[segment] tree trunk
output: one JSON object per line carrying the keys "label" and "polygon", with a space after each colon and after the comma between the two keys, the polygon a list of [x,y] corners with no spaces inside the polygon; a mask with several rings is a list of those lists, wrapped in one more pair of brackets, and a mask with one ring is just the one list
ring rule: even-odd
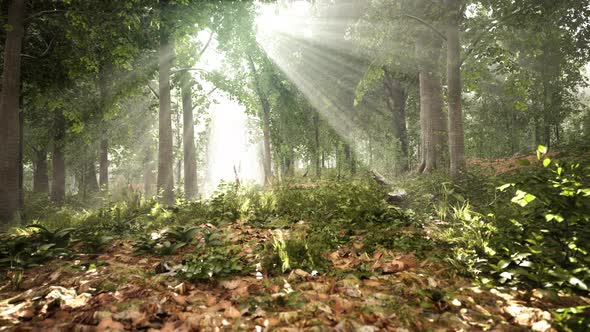
{"label": "tree trunk", "polygon": [[197,192],[197,159],[194,132],[193,106],[192,102],[191,83],[190,77],[188,73],[183,73],[181,80],[181,89],[183,113],[183,137],[184,159],[184,189],[186,198],[190,200],[196,198]]}
{"label": "tree trunk", "polygon": [[421,161],[418,171],[422,173],[430,173],[442,164],[442,149],[444,142],[444,121],[442,109],[443,104],[442,95],[442,84],[439,72],[439,63],[441,47],[441,42],[437,36],[433,36],[431,32],[427,32],[422,34],[417,40],[416,50],[420,60],[420,71],[419,75],[420,85],[420,116],[421,138]]}
{"label": "tree trunk", "polygon": [[100,189],[108,192],[109,180],[109,174],[108,169],[109,165],[108,154],[108,147],[109,149],[108,139],[105,138],[101,140],[100,145],[99,169]]}
{"label": "tree trunk", "polygon": [[322,171],[321,158],[320,137],[319,118],[319,114],[316,110],[313,116],[314,134],[315,152],[314,150],[315,157],[316,178],[321,178]]}
{"label": "tree trunk", "polygon": [[450,173],[452,177],[457,177],[465,167],[464,138],[462,107],[461,94],[462,96],[462,88],[460,67],[461,67],[460,51],[461,47],[460,43],[459,32],[460,0],[444,0],[448,10],[448,21],[446,29],[447,49],[447,75],[448,97],[449,108],[448,113],[448,129],[450,161]]}
{"label": "tree trunk", "polygon": [[[23,96],[21,92],[19,100],[19,152],[18,156],[19,172],[19,188],[18,192],[19,196],[20,217],[21,221],[26,220],[26,216],[24,214],[24,203],[25,199],[24,194],[25,194],[24,187],[24,133],[24,123]],[[22,92],[22,80],[21,82],[21,90]]]}
{"label": "tree trunk", "polygon": [[15,220],[20,222],[21,205],[20,188],[20,162],[19,164],[21,130],[19,116],[19,100],[21,92],[21,55],[24,32],[25,0],[12,0],[9,5],[8,12],[8,24],[12,28],[7,32],[4,50],[4,59],[2,79],[2,89],[0,93],[0,143],[0,189],[0,221],[10,222]]}
{"label": "tree trunk", "polygon": [[385,70],[385,76],[384,81],[385,89],[387,94],[386,101],[388,107],[393,116],[393,135],[399,145],[400,150],[400,162],[395,164],[400,166],[395,168],[400,172],[404,172],[408,170],[408,150],[409,142],[406,124],[406,103],[407,95],[400,81],[394,78],[391,72]]}
{"label": "tree trunk", "polygon": [[53,150],[52,155],[52,183],[51,200],[57,204],[61,204],[65,199],[65,163],[63,151],[63,148],[65,136],[65,119],[61,110],[55,110],[54,129]]}
{"label": "tree trunk", "polygon": [[88,192],[95,192],[99,191],[99,186],[96,175],[96,169],[95,160],[96,159],[92,158],[84,165],[84,170],[83,174],[84,178],[85,188]]}
{"label": "tree trunk", "polygon": [[163,204],[172,205],[174,202],[173,159],[173,138],[171,112],[170,81],[170,74],[172,55],[172,50],[169,39],[170,35],[165,18],[168,4],[167,0],[160,0],[161,19],[160,32],[159,65],[159,136],[158,163],[158,171],[157,182],[158,194],[161,194],[160,200]]}
{"label": "tree trunk", "polygon": [[267,106],[263,108],[263,127],[264,159],[265,183],[269,183],[272,176],[272,164],[270,134],[270,111],[268,103]]}
{"label": "tree trunk", "polygon": [[[108,193],[109,181],[109,162],[108,157],[109,143],[107,133],[104,129],[102,138],[100,142],[99,161],[99,181],[100,189]],[[106,112],[108,103],[107,83],[105,69],[103,68],[99,74],[99,91],[101,100],[99,104],[101,108],[102,113]]]}
{"label": "tree trunk", "polygon": [[252,57],[248,55],[249,64],[251,69],[256,90],[262,110],[263,135],[264,157],[263,165],[265,176],[265,182],[267,185],[272,177],[272,162],[271,149],[270,126],[270,105],[267,97],[263,92],[257,70]]}
{"label": "tree trunk", "polygon": [[36,193],[49,193],[49,181],[48,177],[47,156],[47,152],[45,148],[41,148],[43,149],[35,150],[34,173],[33,182],[33,191]]}

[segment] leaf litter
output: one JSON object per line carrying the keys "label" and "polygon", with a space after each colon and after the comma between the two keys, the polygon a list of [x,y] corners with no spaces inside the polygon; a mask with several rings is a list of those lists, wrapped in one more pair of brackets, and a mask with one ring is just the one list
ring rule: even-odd
{"label": "leaf litter", "polygon": [[[63,330],[82,331],[117,331],[134,330],[157,331],[215,331],[226,330],[275,331],[322,330],[345,331],[468,331],[476,330],[511,331],[520,330],[551,331],[550,304],[533,291],[533,301],[524,301],[521,294],[514,290],[489,289],[474,285],[472,280],[458,275],[443,262],[430,257],[418,258],[414,252],[400,252],[379,248],[369,255],[362,242],[352,242],[324,255],[333,266],[322,273],[297,268],[277,276],[260,270],[260,254],[256,249],[271,240],[271,233],[267,229],[255,228],[243,221],[215,228],[226,236],[229,244],[241,246],[240,259],[244,265],[256,267],[244,273],[220,280],[214,279],[191,282],[180,277],[179,273],[183,268],[183,256],[193,248],[185,248],[173,256],[137,255],[129,241],[116,241],[107,252],[95,258],[81,255],[71,260],[52,260],[45,265],[24,271],[23,291],[12,290],[7,282],[0,290],[0,330],[29,331]],[[570,299],[569,305],[587,304],[587,298]]]}

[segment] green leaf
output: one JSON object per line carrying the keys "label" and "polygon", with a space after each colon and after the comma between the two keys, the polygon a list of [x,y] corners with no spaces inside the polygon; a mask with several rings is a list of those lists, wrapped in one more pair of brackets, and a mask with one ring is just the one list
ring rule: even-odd
{"label": "green leaf", "polygon": [[511,200],[511,202],[515,203],[521,206],[521,207],[525,207],[531,202],[537,198],[533,195],[528,193],[521,190],[517,190],[516,194]]}
{"label": "green leaf", "polygon": [[542,155],[544,155],[546,154],[548,150],[546,146],[542,145],[539,145],[536,152],[537,152],[537,156],[538,160],[540,160]]}
{"label": "green leaf", "polygon": [[551,159],[549,158],[545,158],[543,161],[543,165],[545,168],[549,166],[551,162]]}
{"label": "green leaf", "polygon": [[586,284],[579,279],[575,277],[570,277],[568,281],[571,285],[576,286],[579,288],[583,290],[588,290],[588,288]]}

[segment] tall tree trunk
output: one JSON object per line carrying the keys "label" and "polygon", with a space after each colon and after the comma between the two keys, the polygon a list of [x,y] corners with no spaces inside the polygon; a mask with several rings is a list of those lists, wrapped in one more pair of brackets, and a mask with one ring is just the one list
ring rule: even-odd
{"label": "tall tree trunk", "polygon": [[[104,130],[102,136],[100,143],[99,152],[99,181],[100,189],[108,192],[109,182],[109,162],[108,158],[109,142],[106,130]],[[102,68],[99,74],[99,91],[101,100],[99,104],[101,108],[101,112],[103,113],[107,111],[108,100],[107,83],[105,70],[106,69]]]}
{"label": "tall tree trunk", "polygon": [[267,95],[263,92],[258,72],[251,56],[248,55],[249,64],[251,69],[256,90],[262,110],[263,138],[264,158],[263,165],[265,176],[265,183],[269,183],[272,176],[272,162],[271,149],[270,126],[270,106]]}
{"label": "tall tree trunk", "polygon": [[270,126],[270,108],[268,104],[267,107],[263,107],[263,127],[264,159],[265,183],[269,183],[272,176],[272,164],[271,149]]}
{"label": "tall tree trunk", "polygon": [[421,34],[417,40],[416,50],[420,60],[419,70],[420,92],[420,116],[421,138],[421,161],[418,171],[422,173],[430,173],[442,164],[442,149],[444,142],[444,121],[442,109],[443,104],[442,93],[442,84],[439,71],[439,65],[441,46],[441,41],[429,31]]}
{"label": "tall tree trunk", "polygon": [[26,0],[11,0],[8,9],[8,24],[12,28],[7,32],[4,50],[4,59],[1,90],[0,95],[0,143],[0,189],[0,221],[10,222],[15,220],[20,222],[21,205],[20,180],[21,175],[20,168],[20,142],[21,132],[19,114],[19,101],[21,90],[21,53],[24,34],[24,21]]}
{"label": "tall tree trunk", "polygon": [[448,129],[450,161],[450,173],[452,177],[457,177],[465,166],[465,154],[463,121],[461,96],[462,94],[460,48],[459,29],[460,9],[461,7],[460,0],[444,0],[446,6],[448,11],[448,20],[446,28],[447,50],[447,75],[448,97],[449,108],[448,113]]}
{"label": "tall tree trunk", "polygon": [[315,162],[316,174],[317,178],[321,178],[322,173],[321,156],[320,137],[319,116],[319,112],[315,111],[313,115],[314,137],[314,146],[315,150],[314,152]]}
{"label": "tall tree trunk", "polygon": [[173,158],[173,138],[171,112],[170,81],[170,75],[172,55],[172,50],[169,39],[170,35],[166,17],[168,4],[168,0],[159,0],[160,8],[161,21],[160,30],[159,67],[159,138],[157,187],[160,195],[162,195],[160,199],[163,204],[170,205],[174,204]]}
{"label": "tall tree trunk", "polygon": [[[24,133],[24,123],[23,96],[21,92],[19,100],[19,152],[18,156],[19,172],[19,188],[18,192],[19,196],[20,217],[21,221],[26,220],[26,216],[24,214],[24,203],[25,199],[24,194],[25,194],[24,187]],[[22,92],[22,80],[21,82],[21,90]]]}
{"label": "tall tree trunk", "polygon": [[96,175],[96,169],[95,160],[96,159],[92,158],[84,165],[83,173],[85,186],[85,190],[89,192],[95,192],[99,191],[99,186]]}
{"label": "tall tree trunk", "polygon": [[192,199],[196,198],[197,192],[197,157],[195,143],[193,109],[191,88],[192,88],[190,77],[188,73],[183,73],[181,80],[181,89],[183,113],[183,137],[184,159],[184,188],[186,199]]}
{"label": "tall tree trunk", "polygon": [[400,81],[394,78],[391,72],[385,70],[384,84],[387,95],[386,98],[386,102],[389,109],[393,116],[393,136],[398,142],[400,150],[400,162],[395,164],[400,166],[395,168],[400,172],[404,172],[408,170],[408,150],[409,142],[406,124],[406,104],[407,94]]}
{"label": "tall tree trunk", "polygon": [[99,175],[100,189],[108,192],[109,181],[109,177],[108,166],[109,168],[108,152],[109,146],[108,139],[105,138],[101,140],[100,145],[99,168]]}
{"label": "tall tree trunk", "polygon": [[350,144],[345,142],[344,147],[344,152],[346,164],[349,169],[351,175],[356,175],[356,161],[355,154]]}
{"label": "tall tree trunk", "polygon": [[292,145],[289,149],[288,155],[286,163],[287,163],[287,175],[291,177],[294,177],[295,175],[295,153],[293,148]]}
{"label": "tall tree trunk", "polygon": [[65,121],[62,110],[55,110],[54,127],[54,133],[52,159],[52,179],[51,198],[54,203],[61,204],[65,199],[65,163],[63,150],[65,135]]}
{"label": "tall tree trunk", "polygon": [[47,158],[47,150],[44,148],[40,148],[42,149],[35,150],[34,170],[33,185],[33,191],[36,193],[43,193],[47,194],[49,191],[49,186]]}

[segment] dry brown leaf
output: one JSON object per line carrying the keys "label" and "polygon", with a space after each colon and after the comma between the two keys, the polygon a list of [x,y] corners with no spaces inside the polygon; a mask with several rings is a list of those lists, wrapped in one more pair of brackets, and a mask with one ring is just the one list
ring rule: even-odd
{"label": "dry brown leaf", "polygon": [[234,319],[241,317],[241,314],[239,310],[232,306],[230,306],[225,310],[224,315],[224,317]]}
{"label": "dry brown leaf", "polygon": [[230,280],[222,281],[221,284],[222,287],[227,289],[229,290],[233,290],[237,288],[241,285],[241,280],[237,279],[233,280]]}
{"label": "dry brown leaf", "polygon": [[380,281],[368,279],[366,279],[362,281],[364,286],[371,287],[381,287],[382,285],[382,283]]}
{"label": "dry brown leaf", "polygon": [[98,324],[97,329],[99,331],[124,331],[124,325],[120,323],[115,321],[111,318],[108,318],[104,319]]}
{"label": "dry brown leaf", "polygon": [[407,269],[408,268],[407,264],[402,261],[398,260],[395,260],[391,262],[385,265],[384,265],[382,270],[384,274],[389,274],[399,272]]}
{"label": "dry brown leaf", "polygon": [[348,312],[352,310],[354,306],[352,302],[350,301],[337,296],[333,296],[331,297],[334,302],[332,306],[333,311],[338,314],[340,314]]}
{"label": "dry brown leaf", "polygon": [[233,291],[232,294],[241,297],[245,297],[249,295],[249,286],[245,285],[243,285]]}
{"label": "dry brown leaf", "polygon": [[216,304],[218,302],[216,297],[212,295],[208,294],[206,296],[206,305],[208,306],[212,306]]}
{"label": "dry brown leaf", "polygon": [[340,258],[339,254],[336,250],[335,252],[333,252],[328,255],[329,259],[333,262],[339,260]]}
{"label": "dry brown leaf", "polygon": [[171,297],[175,303],[176,302],[179,305],[183,306],[186,305],[187,301],[186,302],[186,297],[184,296],[173,293],[172,292]]}

